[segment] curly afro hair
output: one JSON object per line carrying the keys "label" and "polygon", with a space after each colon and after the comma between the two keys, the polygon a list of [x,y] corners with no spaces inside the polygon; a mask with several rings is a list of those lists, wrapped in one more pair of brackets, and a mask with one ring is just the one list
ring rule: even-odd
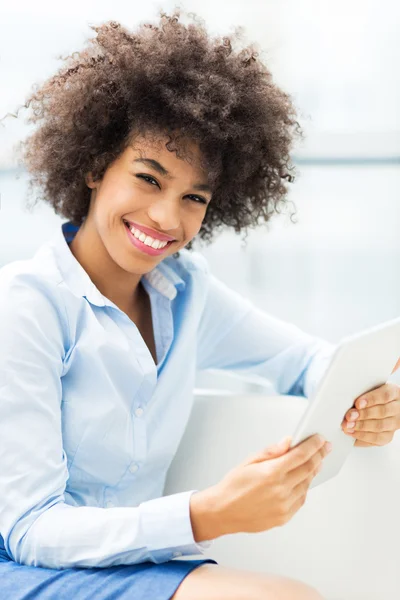
{"label": "curly afro hair", "polygon": [[[294,169],[289,154],[295,135],[303,136],[290,97],[274,84],[269,70],[258,58],[255,44],[236,50],[232,47],[240,35],[240,27],[230,36],[210,38],[202,20],[196,18],[186,26],[180,20],[181,10],[176,8],[170,17],[160,10],[158,25],[143,22],[133,34],[114,20],[90,28],[98,33],[84,50],[65,57],[66,64],[29,97],[24,107],[32,105],[33,114],[27,121],[41,125],[21,144],[23,165],[32,174],[29,191],[35,183],[43,190],[41,199],[52,205],[56,212],[79,226],[87,215],[91,194],[84,177],[91,171],[94,180],[101,179],[106,169],[132,141],[135,133],[166,132],[170,140],[165,147],[184,158],[179,140],[191,139],[198,144],[203,166],[207,171],[213,194],[198,236],[209,242],[217,229],[226,226],[239,232],[262,221],[267,222],[287,195],[287,181],[292,182]],[[192,249],[192,241],[186,247]]]}

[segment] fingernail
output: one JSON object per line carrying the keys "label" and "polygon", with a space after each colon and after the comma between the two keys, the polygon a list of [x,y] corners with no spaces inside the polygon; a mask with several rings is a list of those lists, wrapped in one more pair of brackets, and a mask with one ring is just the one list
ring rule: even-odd
{"label": "fingernail", "polygon": [[348,422],[347,424],[347,428],[349,429],[353,429],[355,426],[355,422]]}
{"label": "fingernail", "polygon": [[365,408],[367,404],[367,401],[364,399],[359,402],[359,407],[361,408]]}
{"label": "fingernail", "polygon": [[328,453],[331,452],[332,448],[332,444],[329,442],[328,441],[325,445],[326,450]]}
{"label": "fingernail", "polygon": [[359,417],[359,413],[356,411],[352,411],[354,412],[350,413],[350,420],[354,420],[358,418]]}

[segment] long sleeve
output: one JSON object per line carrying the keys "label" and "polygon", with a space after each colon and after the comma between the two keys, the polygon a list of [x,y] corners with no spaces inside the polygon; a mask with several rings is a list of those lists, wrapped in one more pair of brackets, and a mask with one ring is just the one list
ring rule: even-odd
{"label": "long sleeve", "polygon": [[202,257],[198,259],[207,273],[204,308],[200,319],[197,350],[197,366],[199,370],[212,369],[233,371],[244,379],[262,384],[271,383],[279,394],[311,396],[329,363],[336,346],[318,337],[307,334],[298,327],[277,318],[256,307],[251,301],[229,287],[209,272],[208,265]]}
{"label": "long sleeve", "polygon": [[102,567],[151,561],[157,563],[169,560],[176,556],[200,554],[210,542],[195,543],[190,518],[190,497],[194,490],[146,501],[137,506],[105,508],[94,506],[71,506],[65,502],[66,485],[68,478],[67,457],[63,447],[61,414],[63,369],[69,343],[67,314],[61,310],[62,303],[56,296],[60,291],[53,283],[51,292],[48,286],[30,282],[27,275],[14,277],[10,283],[3,273],[0,290],[0,525],[6,551],[14,561],[27,565],[59,569],[71,567]]}

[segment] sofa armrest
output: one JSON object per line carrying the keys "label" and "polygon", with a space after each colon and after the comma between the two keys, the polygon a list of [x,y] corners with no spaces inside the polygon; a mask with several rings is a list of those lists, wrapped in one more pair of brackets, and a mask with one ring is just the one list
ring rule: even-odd
{"label": "sofa armrest", "polygon": [[[224,536],[217,539],[204,555],[212,557],[223,565],[263,572],[270,572],[296,578],[313,585],[329,598],[344,598],[348,600],[386,600],[398,598],[400,593],[399,543],[400,535],[400,443],[397,433],[392,443],[384,447],[354,448],[338,476],[308,491],[306,503],[286,525],[256,534],[243,533]],[[197,390],[191,415],[183,438],[168,472],[164,495],[191,489],[203,489],[218,482],[228,471],[248,456],[292,434],[308,403],[306,398],[289,396],[239,395]]]}

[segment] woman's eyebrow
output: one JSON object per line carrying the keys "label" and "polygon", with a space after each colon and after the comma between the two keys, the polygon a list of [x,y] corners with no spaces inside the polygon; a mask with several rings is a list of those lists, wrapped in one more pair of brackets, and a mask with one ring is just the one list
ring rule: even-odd
{"label": "woman's eyebrow", "polygon": [[[133,162],[139,162],[151,167],[159,173],[169,179],[174,179],[174,178],[165,167],[162,166],[159,162],[154,159],[146,158],[138,158],[131,161]],[[207,184],[201,183],[193,184],[192,188],[197,190],[212,193],[211,187]]]}

